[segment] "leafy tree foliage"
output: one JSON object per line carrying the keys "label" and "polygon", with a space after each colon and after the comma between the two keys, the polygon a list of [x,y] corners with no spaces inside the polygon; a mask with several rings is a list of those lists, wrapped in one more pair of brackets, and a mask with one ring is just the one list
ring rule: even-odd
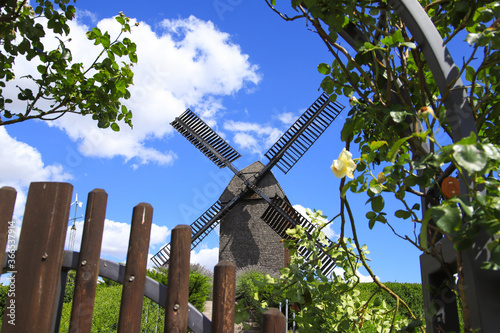
{"label": "leafy tree foliage", "polygon": [[283,299],[281,295],[274,294],[274,288],[272,284],[268,284],[266,274],[256,269],[243,269],[237,272],[236,281],[236,289],[235,294],[238,305],[237,308],[237,316],[236,321],[240,322],[249,320],[253,321],[259,325],[262,323],[262,303],[265,302],[267,306],[276,308]]}
{"label": "leafy tree foliage", "polygon": [[[418,0],[441,36],[445,45],[459,45],[461,58],[451,82],[461,79],[466,85],[455,87],[451,83],[447,89],[439,88],[424,55],[423,50],[396,11],[392,9],[390,0],[373,1],[359,0],[292,0],[293,16],[277,10],[275,0],[266,3],[286,21],[305,20],[307,24],[325,44],[333,59],[318,65],[318,71],[325,76],[320,86],[335,100],[337,94],[349,97],[352,108],[341,132],[341,139],[345,141],[347,150],[355,144],[359,155],[353,181],[341,180],[341,236],[339,242],[343,242],[346,227],[350,225],[353,231],[353,240],[357,240],[354,217],[349,204],[348,193],[366,194],[370,209],[364,222],[371,228],[384,223],[399,237],[408,241],[424,252],[443,262],[442,254],[435,244],[444,237],[451,241],[457,251],[459,280],[452,288],[465,304],[464,282],[467,278],[462,271],[461,252],[470,249],[478,234],[484,233],[492,237],[487,245],[490,255],[483,265],[484,269],[500,270],[500,183],[498,175],[500,156],[498,121],[500,114],[499,86],[500,62],[500,2],[493,0],[452,0],[440,1]],[[453,134],[455,120],[460,117],[446,102],[449,95],[454,93],[453,89],[465,89],[466,107],[472,111],[461,120],[475,125],[469,136],[457,139]],[[397,224],[404,221],[413,224],[414,234],[399,234]],[[453,174],[461,183],[461,189],[450,192],[445,189]],[[388,200],[399,202],[399,207],[391,213],[386,204]],[[455,282],[453,272],[444,265],[449,281]],[[465,330],[469,332],[468,314],[464,312]],[[364,267],[368,266],[361,251],[359,255]],[[350,38],[355,35],[354,42]]]}
{"label": "leafy tree foliage", "polygon": [[[66,44],[70,29],[68,22],[75,18],[75,7],[69,4],[71,0],[56,0],[52,1],[36,0],[37,7],[31,7],[28,1],[6,0],[0,2],[0,126],[17,123],[32,119],[54,120],[68,113],[91,115],[101,129],[109,127],[116,131],[120,130],[117,122],[122,121],[131,126],[132,113],[120,100],[130,98],[129,86],[133,83],[132,65],[137,62],[136,45],[128,37],[122,38],[122,34],[131,31],[130,20],[122,13],[115,19],[121,26],[120,36],[112,37],[95,26],[86,35],[101,52],[89,66],[73,61],[73,54]],[[18,92],[17,96],[6,95],[6,83],[16,78],[14,63],[22,58],[39,63],[36,73],[31,73],[19,78]],[[42,42],[49,32],[58,40],[57,48],[48,50]],[[14,106],[14,100],[24,103],[25,107]]]}

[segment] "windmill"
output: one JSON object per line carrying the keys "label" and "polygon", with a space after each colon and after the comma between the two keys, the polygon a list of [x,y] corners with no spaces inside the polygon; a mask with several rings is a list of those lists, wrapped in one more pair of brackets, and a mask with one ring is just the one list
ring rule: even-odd
{"label": "windmill", "polygon": [[84,216],[77,217],[77,211],[78,207],[82,207],[83,202],[78,201],[78,194],[76,194],[76,196],[75,200],[71,205],[75,204],[75,214],[74,218],[73,218],[68,221],[73,221],[73,223],[70,231],[70,235],[68,243],[68,250],[70,251],[74,251],[74,246],[76,234],[76,221]]}
{"label": "windmill", "polygon": [[[227,166],[235,175],[222,195],[210,208],[191,224],[192,232],[191,249],[193,249],[222,221],[229,220],[221,224],[221,240],[225,224],[231,230],[232,223],[245,213],[253,218],[258,213],[257,220],[262,221],[264,225],[256,228],[270,228],[279,240],[290,237],[285,233],[287,229],[297,225],[304,227],[309,234],[317,227],[311,223],[292,207],[272,174],[271,169],[276,165],[285,175],[307,151],[340,113],[344,107],[336,102],[332,102],[327,95],[322,94],[297,120],[264,155],[270,161],[265,165],[258,161],[240,171],[232,163],[242,156],[194,113],[188,109],[170,124],[221,169]],[[166,244],[151,260],[158,266],[167,265],[170,254],[170,244]],[[323,273],[328,274],[333,270],[335,263],[333,259],[327,255],[324,249],[324,245],[316,244],[324,251],[321,257]],[[250,212],[246,207],[254,203],[247,200],[257,199],[265,203],[264,210],[260,203],[258,208]],[[299,246],[298,250],[305,258],[310,255],[309,250]],[[221,242],[219,259],[223,259],[226,246]],[[245,231],[233,230],[233,235],[245,235]],[[249,257],[249,253],[241,253],[239,257]],[[239,206],[241,211],[234,212]]]}

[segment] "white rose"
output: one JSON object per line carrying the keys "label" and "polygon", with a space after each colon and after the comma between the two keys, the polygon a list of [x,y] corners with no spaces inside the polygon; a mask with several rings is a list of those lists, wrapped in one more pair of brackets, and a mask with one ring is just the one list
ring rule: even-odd
{"label": "white rose", "polygon": [[356,164],[352,158],[352,154],[344,148],[337,159],[332,162],[331,169],[335,176],[339,178],[342,178],[346,176],[350,178],[354,178],[353,172],[356,168]]}

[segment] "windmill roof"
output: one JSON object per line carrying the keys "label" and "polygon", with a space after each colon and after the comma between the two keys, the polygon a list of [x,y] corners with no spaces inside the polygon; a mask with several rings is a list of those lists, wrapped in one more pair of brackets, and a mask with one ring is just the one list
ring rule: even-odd
{"label": "windmill roof", "polygon": [[[256,185],[264,194],[270,198],[277,196],[284,198],[286,198],[285,193],[271,171],[269,171]],[[228,202],[246,188],[246,186],[238,176],[234,176],[222,194],[219,200],[223,203]],[[260,171],[264,168],[264,164],[260,161],[256,161],[240,171],[244,176],[252,182],[254,182],[256,177]],[[260,196],[252,191],[250,191],[243,199],[261,199]]]}

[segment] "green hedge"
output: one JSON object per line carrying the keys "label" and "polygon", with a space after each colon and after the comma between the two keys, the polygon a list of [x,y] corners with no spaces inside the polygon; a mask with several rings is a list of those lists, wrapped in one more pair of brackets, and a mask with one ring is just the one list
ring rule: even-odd
{"label": "green hedge", "polygon": [[[204,273],[194,267],[191,268],[189,279],[189,297],[188,301],[199,310],[203,313],[205,303],[212,290],[211,277]],[[168,269],[159,268],[154,270],[148,270],[147,275],[151,278],[167,286],[168,280]]]}
{"label": "green hedge", "polygon": [[[415,283],[408,283],[386,282],[385,285],[405,301],[412,311],[415,316],[423,320],[425,316],[423,298],[422,285]],[[375,283],[362,283],[358,284],[357,288],[360,292],[360,298],[367,300],[373,293],[377,291],[378,287]],[[379,290],[376,296],[386,301],[387,304],[392,307],[396,305],[396,301],[386,292]],[[401,313],[410,319],[409,314],[401,308]]]}

